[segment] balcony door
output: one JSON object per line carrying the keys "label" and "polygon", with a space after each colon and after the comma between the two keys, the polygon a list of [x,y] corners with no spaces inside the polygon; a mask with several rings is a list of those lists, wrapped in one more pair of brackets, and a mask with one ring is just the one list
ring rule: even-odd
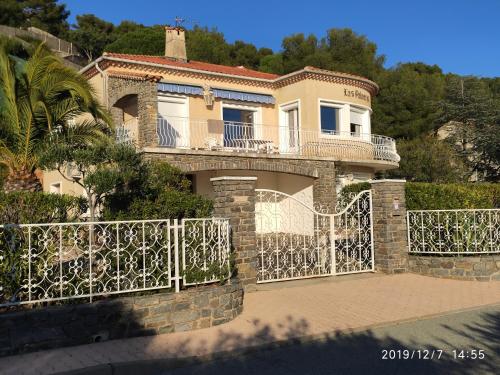
{"label": "balcony door", "polygon": [[176,96],[158,96],[158,120],[157,129],[159,140],[159,145],[162,146],[176,148],[185,148],[189,147],[189,129],[188,106],[188,101],[186,97]]}
{"label": "balcony door", "polygon": [[299,151],[299,110],[298,103],[294,103],[292,104],[281,107],[280,141],[280,151],[284,153],[295,153]]}
{"label": "balcony door", "polygon": [[224,147],[247,148],[252,148],[255,142],[254,121],[254,117],[255,111],[235,108],[223,108],[224,134]]}

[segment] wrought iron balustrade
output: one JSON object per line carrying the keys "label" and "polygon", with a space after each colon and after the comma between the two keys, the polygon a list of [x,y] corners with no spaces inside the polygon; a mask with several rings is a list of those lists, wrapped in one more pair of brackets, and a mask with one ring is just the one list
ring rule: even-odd
{"label": "wrought iron balustrade", "polygon": [[158,146],[163,147],[218,151],[248,152],[259,153],[296,155],[308,157],[324,157],[342,160],[381,160],[396,163],[401,159],[397,153],[395,140],[388,137],[371,134],[344,132],[333,132],[323,133],[319,131],[303,129],[292,129],[287,127],[218,120],[195,120],[183,117],[159,117],[157,121],[157,134]]}

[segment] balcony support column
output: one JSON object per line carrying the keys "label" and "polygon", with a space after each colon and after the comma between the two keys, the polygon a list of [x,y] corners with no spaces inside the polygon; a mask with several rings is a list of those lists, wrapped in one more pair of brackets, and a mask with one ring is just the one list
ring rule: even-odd
{"label": "balcony support column", "polygon": [[336,198],[336,188],[335,169],[334,162],[322,161],[318,161],[316,167],[318,176],[313,183],[313,199],[315,208],[321,212],[330,213],[334,213]]}

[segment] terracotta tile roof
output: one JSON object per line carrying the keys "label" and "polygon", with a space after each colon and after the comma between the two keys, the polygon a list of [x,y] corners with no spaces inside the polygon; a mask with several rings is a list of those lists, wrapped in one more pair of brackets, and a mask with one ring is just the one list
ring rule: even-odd
{"label": "terracotta tile roof", "polygon": [[279,77],[279,75],[261,72],[246,68],[242,66],[234,67],[214,64],[191,60],[187,62],[176,61],[166,57],[160,56],[140,55],[113,53],[104,53],[103,58],[110,57],[117,58],[140,62],[158,64],[167,66],[185,68],[230,75],[269,80],[273,80]]}

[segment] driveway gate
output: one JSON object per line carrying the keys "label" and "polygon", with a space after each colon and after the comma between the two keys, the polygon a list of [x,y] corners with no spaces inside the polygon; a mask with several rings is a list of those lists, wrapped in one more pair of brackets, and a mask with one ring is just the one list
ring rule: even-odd
{"label": "driveway gate", "polygon": [[260,251],[258,281],[259,283],[353,273],[370,272],[374,270],[373,245],[373,224],[371,208],[371,191],[367,190],[360,193],[338,214],[325,214],[317,211],[310,205],[293,196],[277,191],[265,189],[256,189],[256,224],[257,246]]}

